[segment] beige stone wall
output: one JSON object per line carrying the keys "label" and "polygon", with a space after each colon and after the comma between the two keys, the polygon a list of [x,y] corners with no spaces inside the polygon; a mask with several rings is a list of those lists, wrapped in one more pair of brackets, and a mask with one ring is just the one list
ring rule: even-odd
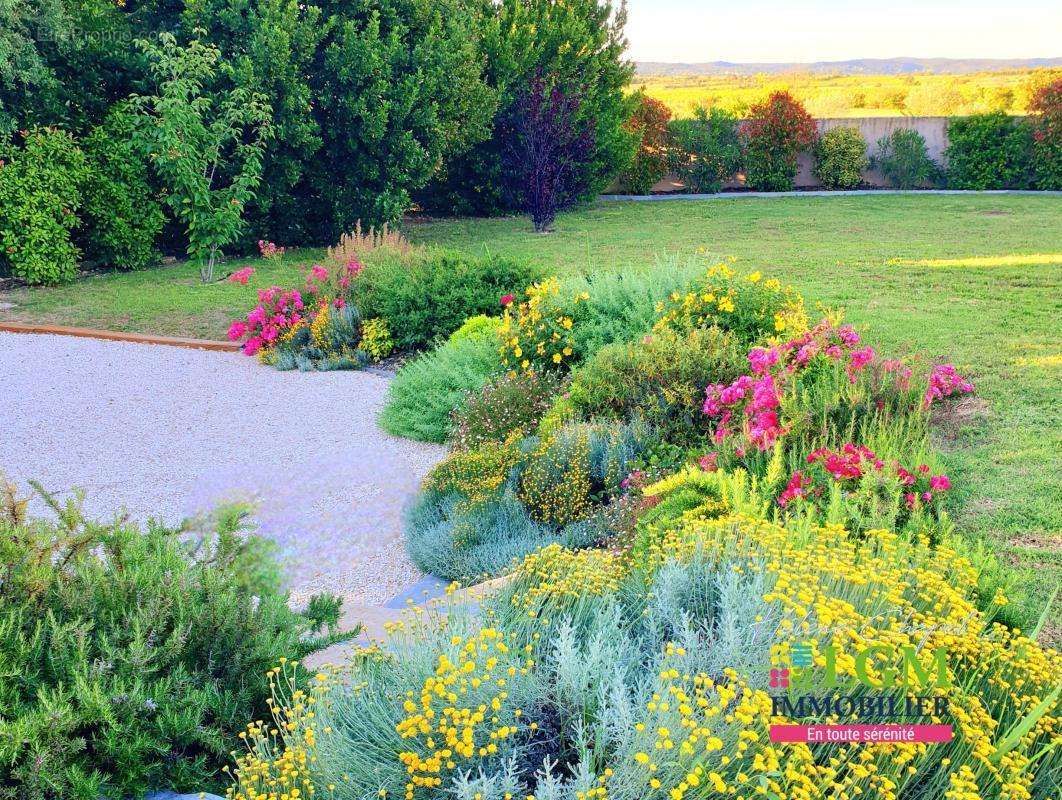
{"label": "beige stone wall", "polygon": [[[947,146],[947,130],[948,117],[917,117],[901,116],[896,117],[842,118],[828,118],[815,120],[820,133],[835,127],[853,127],[858,129],[867,143],[869,155],[874,156],[877,150],[876,144],[879,139],[898,129],[916,129],[926,141],[928,154],[937,163],[944,164],[944,152]],[[797,188],[813,188],[821,185],[812,173],[813,159],[810,153],[801,153],[798,158],[798,172],[795,180]],[[669,192],[680,191],[684,188],[674,175],[669,175],[653,187],[653,192]],[[867,170],[862,174],[866,183],[874,187],[888,187],[888,183],[877,170]],[[744,188],[744,175],[739,174],[725,184],[725,188]],[[609,191],[616,191],[619,187],[613,186]]]}
{"label": "beige stone wall", "polygon": [[[897,129],[913,129],[918,131],[926,141],[928,156],[938,163],[943,163],[947,140],[946,130],[948,117],[870,117],[872,118],[826,119],[816,120],[820,134],[834,127],[852,127],[858,129],[867,143],[869,155],[873,156],[877,150],[876,144],[880,138],[887,136]],[[798,171],[795,182],[798,187],[812,187],[821,185],[812,173],[813,161],[811,153],[801,153],[798,159]],[[888,186],[887,182],[881,174],[873,169],[863,172],[864,181],[872,186]]]}

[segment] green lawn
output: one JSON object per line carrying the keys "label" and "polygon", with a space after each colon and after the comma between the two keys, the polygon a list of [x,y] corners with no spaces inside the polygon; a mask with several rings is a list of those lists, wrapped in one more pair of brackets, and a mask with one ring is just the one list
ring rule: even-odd
{"label": "green lawn", "polygon": [[[866,329],[868,341],[889,352],[915,351],[951,360],[974,379],[983,404],[954,424],[944,448],[962,499],[959,529],[991,538],[1007,560],[1023,568],[1031,596],[1043,603],[1062,576],[1062,337],[1062,198],[1037,195],[880,196],[602,204],[560,217],[554,235],[534,235],[526,219],[440,220],[409,225],[406,232],[415,242],[530,257],[560,271],[626,268],[665,253],[691,254],[701,249],[795,284],[810,302],[846,308],[848,320]],[[0,312],[0,319],[17,319],[219,338],[230,320],[251,303],[250,289],[223,283],[200,287],[191,267],[177,266],[140,273],[94,277],[69,287],[0,293],[0,300],[18,304],[14,312]],[[317,254],[295,254],[279,265],[261,265],[253,286],[298,281],[298,263]],[[961,260],[954,264],[922,265],[914,262],[930,259]]]}

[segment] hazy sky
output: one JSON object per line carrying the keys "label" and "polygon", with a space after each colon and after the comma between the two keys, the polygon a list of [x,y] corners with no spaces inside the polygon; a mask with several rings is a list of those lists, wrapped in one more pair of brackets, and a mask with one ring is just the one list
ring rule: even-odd
{"label": "hazy sky", "polygon": [[739,62],[808,61],[905,56],[971,58],[1062,57],[1062,0],[875,0],[805,0],[628,0],[630,54],[635,60],[685,62],[725,60]]}

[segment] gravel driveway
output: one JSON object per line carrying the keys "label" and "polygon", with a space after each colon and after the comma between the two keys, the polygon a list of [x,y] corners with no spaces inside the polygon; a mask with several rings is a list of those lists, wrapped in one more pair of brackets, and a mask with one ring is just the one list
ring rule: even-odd
{"label": "gravel driveway", "polygon": [[[152,516],[173,524],[226,499],[254,499],[260,532],[276,541],[296,600],[320,589],[340,593],[352,604],[379,605],[419,577],[401,542],[401,513],[427,471],[444,456],[444,448],[391,437],[376,426],[375,418],[384,401],[388,379],[368,372],[297,373],[276,371],[242,355],[88,339],[0,332],[0,469],[24,489],[28,479],[37,479],[49,490],[63,495],[78,486],[86,490],[86,510],[95,517],[108,517],[123,507],[139,521]],[[32,511],[44,512],[38,500]]]}

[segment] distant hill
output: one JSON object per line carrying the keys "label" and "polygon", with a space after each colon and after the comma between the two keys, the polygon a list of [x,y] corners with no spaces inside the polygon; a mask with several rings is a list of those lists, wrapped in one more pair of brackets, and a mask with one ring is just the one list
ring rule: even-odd
{"label": "distant hill", "polygon": [[697,63],[636,62],[637,76],[697,75],[746,75],[791,73],[845,75],[887,75],[917,73],[958,74],[1049,67],[1062,67],[1062,57],[1018,59],[962,59],[898,57],[881,59],[859,59],[802,63],[737,63],[721,61]]}

